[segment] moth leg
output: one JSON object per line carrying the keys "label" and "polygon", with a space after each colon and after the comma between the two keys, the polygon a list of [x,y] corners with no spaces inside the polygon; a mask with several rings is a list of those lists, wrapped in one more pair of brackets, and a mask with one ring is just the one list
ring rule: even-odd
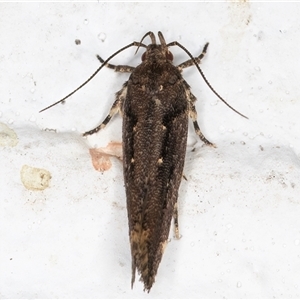
{"label": "moth leg", "polygon": [[[105,66],[116,71],[117,72],[128,73],[132,73],[135,68],[135,67],[124,65],[114,65],[107,63]],[[99,55],[96,55],[96,56],[101,63],[105,62],[104,61]]]}
{"label": "moth leg", "polygon": [[194,115],[196,114],[197,115],[194,104],[190,113],[190,117],[192,118],[194,127],[196,133],[205,144],[213,147],[217,147],[215,145],[205,138],[205,137],[201,131],[199,126],[197,120],[194,119]]}
{"label": "moth leg", "polygon": [[[183,69],[194,65],[194,61],[191,59],[190,59],[186,61],[177,66],[177,68],[181,71]],[[197,63],[199,64],[205,55],[206,54],[209,43],[206,43],[203,49],[201,54],[198,56],[194,58]]]}
{"label": "moth leg", "polygon": [[201,131],[197,121],[197,113],[196,108],[194,104],[196,100],[196,97],[191,93],[187,84],[185,85],[187,86],[186,88],[187,92],[186,92],[189,104],[189,115],[193,122],[194,128],[196,133],[205,144],[213,147],[217,147],[215,145],[205,138],[205,137]]}
{"label": "moth leg", "polygon": [[178,216],[178,209],[177,202],[174,207],[173,218],[174,218],[175,236],[176,239],[180,239],[181,237],[179,233],[179,229]]}
{"label": "moth leg", "polygon": [[114,115],[121,112],[121,108],[123,103],[124,98],[125,99],[127,91],[127,81],[123,86],[121,90],[116,94],[116,99],[111,108],[109,113],[102,123],[95,128],[91,130],[84,133],[83,136],[85,136],[93,134],[104,128],[109,122]]}

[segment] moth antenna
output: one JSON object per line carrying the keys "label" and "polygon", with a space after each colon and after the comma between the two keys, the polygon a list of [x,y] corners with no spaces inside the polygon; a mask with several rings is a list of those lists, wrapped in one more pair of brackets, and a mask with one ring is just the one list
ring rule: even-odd
{"label": "moth antenna", "polygon": [[[187,53],[190,58],[191,58],[202,77],[205,82],[214,94],[226,105],[235,112],[241,116],[247,119],[249,118],[235,109],[224,100],[214,89],[208,81],[205,76],[203,72],[197,63],[195,59],[189,51],[182,45],[178,42],[176,41],[168,44],[167,43],[167,47],[174,46],[178,46]],[[208,45],[207,43],[207,45],[206,48]]]}
{"label": "moth antenna", "polygon": [[141,45],[142,47],[143,45],[146,49],[148,47],[142,44],[142,43],[145,38],[149,35],[151,39],[152,44],[156,44],[156,39],[154,34],[152,34],[154,33],[150,31],[146,33],[142,38],[140,42],[140,45],[138,45],[138,47],[135,53],[135,55],[136,55]]}
{"label": "moth antenna", "polygon": [[60,100],[54,103],[39,111],[39,113],[40,113],[62,102],[68,98],[79,90],[84,86],[93,78],[94,78],[99,71],[115,56],[121,52],[133,46],[144,47],[146,48],[146,45],[145,45],[140,42],[132,42],[132,43],[125,46],[117,51],[104,61],[100,67],[82,84],[72,92]]}

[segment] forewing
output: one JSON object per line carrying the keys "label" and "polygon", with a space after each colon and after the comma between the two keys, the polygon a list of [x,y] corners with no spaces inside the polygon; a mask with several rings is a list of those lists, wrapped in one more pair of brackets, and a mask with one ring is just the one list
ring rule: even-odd
{"label": "forewing", "polygon": [[133,265],[133,279],[136,267],[145,285],[145,289],[150,290],[152,285],[168,238],[171,220],[178,195],[178,191],[182,176],[186,147],[188,119],[188,106],[185,89],[182,83],[183,79],[177,69],[171,64],[167,64],[146,70],[150,75],[145,78],[139,73],[148,68],[142,64],[137,68],[128,81],[127,95],[123,107],[123,135],[124,171],[129,227]]}

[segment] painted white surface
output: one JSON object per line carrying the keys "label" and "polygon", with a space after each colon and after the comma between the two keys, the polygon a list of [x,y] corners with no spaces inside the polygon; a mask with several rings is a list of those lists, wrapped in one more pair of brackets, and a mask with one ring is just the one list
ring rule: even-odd
{"label": "painted white surface", "polygon": [[[0,147],[0,297],[37,298],[86,298],[117,297],[121,298],[216,297],[300,297],[300,162],[299,115],[300,107],[299,70],[300,36],[300,3],[227,3],[23,3],[0,3],[0,62],[0,121],[15,131],[19,140],[16,147]],[[185,172],[188,181],[182,181],[179,200],[179,217],[182,240],[175,240],[172,233],[150,295],[144,293],[140,281],[130,290],[131,269],[125,197],[121,162],[115,159],[109,172],[99,173],[93,169],[88,149],[94,145],[105,146],[108,141],[121,141],[121,117],[116,117],[101,133],[84,140],[79,134],[98,125],[106,115],[114,100],[114,95],[129,76],[104,69],[83,89],[71,97],[66,103],[39,114],[39,110],[65,96],[88,78],[100,66],[94,54],[100,54],[104,58],[133,41],[138,41],[149,30],[163,32],[167,42],[178,40],[194,55],[199,54],[206,41],[211,43],[201,66],[212,86],[235,108],[248,116],[249,120],[243,119],[220,102],[204,83],[196,69],[191,67],[183,73],[197,99],[198,121],[205,136],[218,145],[216,149],[203,147],[190,126]],[[24,164],[49,170],[52,175],[50,187],[42,191],[29,191],[21,184],[20,171]],[[135,57],[135,49],[129,49],[113,59],[112,63],[135,65],[139,63],[142,48]],[[174,47],[175,65],[187,59],[186,54]],[[81,39],[81,45],[75,45],[75,39]],[[43,131],[47,128],[57,132]]]}

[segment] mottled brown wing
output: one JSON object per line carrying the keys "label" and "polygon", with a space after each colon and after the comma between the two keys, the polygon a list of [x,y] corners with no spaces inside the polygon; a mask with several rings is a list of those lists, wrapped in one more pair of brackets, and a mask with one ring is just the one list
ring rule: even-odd
{"label": "mottled brown wing", "polygon": [[123,103],[123,154],[124,172],[132,259],[132,285],[134,281],[136,268],[141,276],[145,289],[149,291],[154,283],[155,277],[168,237],[175,204],[177,203],[178,191],[182,176],[185,157],[188,121],[188,103],[182,77],[179,71],[171,63],[157,64],[149,64],[143,63],[134,70],[129,79],[126,98]]}

